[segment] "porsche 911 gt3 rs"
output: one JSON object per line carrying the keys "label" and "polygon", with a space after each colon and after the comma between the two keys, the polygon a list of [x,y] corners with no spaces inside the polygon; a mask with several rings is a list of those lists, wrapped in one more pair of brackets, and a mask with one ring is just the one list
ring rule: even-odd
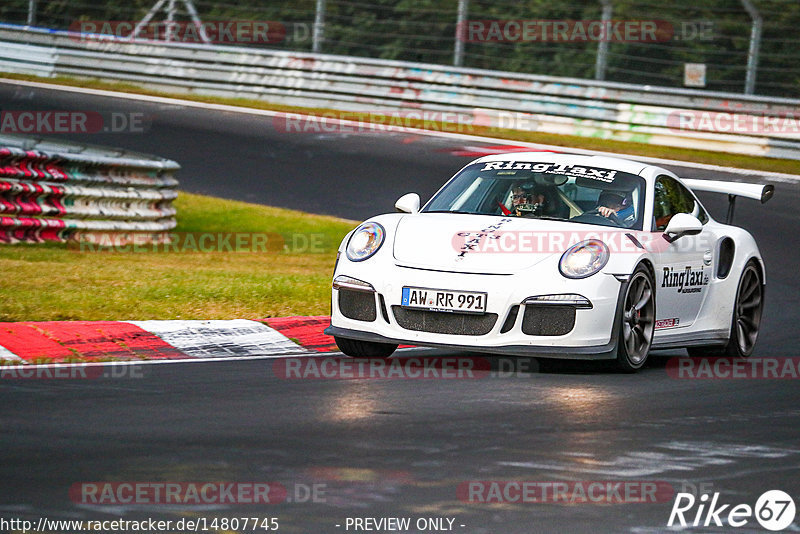
{"label": "porsche 911 gt3 rs", "polygon": [[485,156],[467,164],[421,208],[419,195],[411,192],[396,201],[397,212],[370,218],[346,236],[341,245],[333,278],[331,325],[327,330],[345,354],[360,357],[389,357],[400,344],[452,348],[498,354],[591,359],[615,359],[622,371],[635,371],[643,366],[652,348],[687,347],[691,354],[751,355],[757,338],[763,306],[765,267],[754,238],[744,229],[714,221],[692,191],[697,190],[729,194],[729,223],[737,195],[765,202],[774,194],[771,185],[680,179],[667,169],[619,158],[533,152]]}

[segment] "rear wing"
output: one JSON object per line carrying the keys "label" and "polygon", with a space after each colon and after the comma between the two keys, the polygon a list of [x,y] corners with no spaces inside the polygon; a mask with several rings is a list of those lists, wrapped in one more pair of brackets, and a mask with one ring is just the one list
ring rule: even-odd
{"label": "rear wing", "polygon": [[689,179],[683,179],[682,182],[692,190],[697,191],[703,191],[727,194],[729,202],[728,211],[726,218],[726,224],[732,224],[736,197],[741,196],[760,201],[762,204],[768,201],[774,195],[774,185],[769,185],[707,180]]}

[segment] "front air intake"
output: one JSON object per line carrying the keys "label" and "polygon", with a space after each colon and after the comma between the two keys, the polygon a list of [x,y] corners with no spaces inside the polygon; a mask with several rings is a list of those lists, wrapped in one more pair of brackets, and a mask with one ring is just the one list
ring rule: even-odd
{"label": "front air intake", "polygon": [[523,315],[522,326],[523,333],[527,335],[538,336],[559,336],[568,334],[575,326],[576,308],[571,306],[533,305],[527,304]]}
{"label": "front air intake", "polygon": [[407,309],[400,306],[392,306],[393,313],[398,324],[403,328],[409,330],[452,335],[469,335],[476,336],[488,334],[492,329],[497,321],[498,315],[493,313],[481,314],[470,314],[439,312],[423,310]]}
{"label": "front air intake", "polygon": [[338,289],[338,305],[339,309],[344,316],[350,319],[369,322],[375,321],[377,317],[377,312],[375,300],[375,295],[373,292],[342,289]]}

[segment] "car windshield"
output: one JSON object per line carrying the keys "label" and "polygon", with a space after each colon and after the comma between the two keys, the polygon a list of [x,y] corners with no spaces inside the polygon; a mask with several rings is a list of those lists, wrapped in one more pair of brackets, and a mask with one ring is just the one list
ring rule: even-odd
{"label": "car windshield", "polygon": [[645,180],[639,176],[610,169],[568,164],[518,161],[479,162],[467,167],[449,181],[423,208],[423,212],[445,212],[547,219],[642,230]]}

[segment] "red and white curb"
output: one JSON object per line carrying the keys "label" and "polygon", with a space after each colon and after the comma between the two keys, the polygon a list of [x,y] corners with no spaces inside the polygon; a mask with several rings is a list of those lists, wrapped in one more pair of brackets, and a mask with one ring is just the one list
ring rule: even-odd
{"label": "red and white curb", "polygon": [[247,320],[215,320],[213,321],[131,321],[130,323],[156,336],[168,344],[190,357],[197,358],[223,358],[235,356],[268,356],[307,351],[275,330],[259,322]]}
{"label": "red and white curb", "polygon": [[18,356],[12,353],[0,345],[0,362],[5,362],[24,363],[24,360]]}
{"label": "red and white curb", "polygon": [[7,365],[73,362],[202,360],[281,357],[291,355],[307,355],[338,350],[331,337],[323,335],[322,331],[329,323],[328,316],[267,319],[262,322],[249,320],[171,321],[72,321],[0,323],[0,362]]}

